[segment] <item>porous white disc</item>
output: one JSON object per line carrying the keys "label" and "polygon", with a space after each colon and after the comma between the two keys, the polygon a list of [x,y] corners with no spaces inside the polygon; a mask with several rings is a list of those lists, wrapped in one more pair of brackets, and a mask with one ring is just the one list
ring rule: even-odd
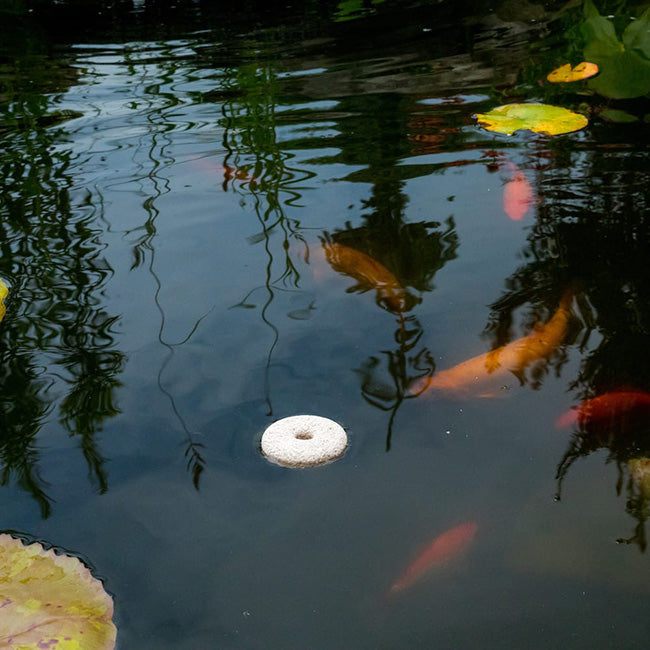
{"label": "porous white disc", "polygon": [[261,444],[262,452],[272,461],[287,467],[306,467],[318,465],[332,461],[341,456],[347,447],[347,435],[345,431],[338,423],[323,417],[312,415],[297,415],[278,420],[267,428],[262,436]]}

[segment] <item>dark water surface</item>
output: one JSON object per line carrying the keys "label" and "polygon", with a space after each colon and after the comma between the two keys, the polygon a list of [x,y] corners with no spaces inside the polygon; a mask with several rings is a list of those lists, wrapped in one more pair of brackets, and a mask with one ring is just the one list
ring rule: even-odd
{"label": "dark water surface", "polygon": [[[650,391],[650,172],[648,87],[619,96],[605,84],[550,87],[544,75],[560,63],[582,61],[581,3],[313,2],[291,7],[244,3],[238,12],[202,2],[171,5],[147,1],[106,5],[12,3],[4,12],[0,67],[0,275],[11,289],[0,331],[1,526],[84,557],[115,599],[118,648],[175,649],[646,648],[650,570],[645,533],[650,481],[640,470],[650,455],[648,410],[562,428],[555,420],[582,400],[617,391]],[[495,378],[490,399],[477,390],[417,392],[423,379],[526,335],[552,318],[563,295],[571,295],[567,328],[549,354],[519,373]],[[314,469],[287,469],[267,462],[258,450],[263,430],[280,417],[303,413],[328,416],[346,427],[351,445],[342,460]],[[581,111],[591,122],[581,131],[553,137],[521,131],[510,137],[481,129],[473,115],[516,101],[542,101]],[[473,543],[398,595],[388,591],[418,553],[443,532],[467,521],[478,525]],[[530,183],[528,210],[516,220],[504,211],[504,191],[519,173]],[[634,4],[596,3],[618,33],[642,12]],[[325,252],[338,246],[358,252],[358,265],[336,265]],[[388,273],[374,284],[359,269],[370,257]],[[641,36],[633,56],[650,58],[650,43]]]}

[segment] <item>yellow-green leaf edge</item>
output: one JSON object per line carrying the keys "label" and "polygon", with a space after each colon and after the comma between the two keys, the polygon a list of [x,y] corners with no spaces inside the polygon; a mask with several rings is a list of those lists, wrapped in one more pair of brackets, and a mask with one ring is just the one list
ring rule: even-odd
{"label": "yellow-green leaf edge", "polygon": [[59,650],[114,650],[116,638],[116,628],[112,621],[113,602],[100,581],[93,577],[88,568],[77,558],[58,554],[36,542],[26,545],[7,533],[0,535],[0,646],[25,650],[48,648]]}
{"label": "yellow-green leaf edge", "polygon": [[6,306],[4,302],[5,299],[8,295],[9,289],[6,283],[0,278],[0,322],[3,319],[6,312]]}

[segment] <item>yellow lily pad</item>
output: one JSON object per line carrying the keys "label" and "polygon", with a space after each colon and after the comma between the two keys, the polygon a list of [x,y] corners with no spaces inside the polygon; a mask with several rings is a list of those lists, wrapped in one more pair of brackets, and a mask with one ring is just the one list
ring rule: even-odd
{"label": "yellow lily pad", "polygon": [[500,106],[484,114],[477,114],[476,117],[480,125],[489,130],[510,135],[518,130],[525,129],[538,133],[550,135],[557,135],[573,132],[584,128],[588,123],[587,118],[582,115],[561,107],[538,103],[520,103]]}
{"label": "yellow lily pad", "polygon": [[568,63],[557,68],[547,75],[547,80],[554,83],[563,82],[571,82],[586,79],[594,76],[599,72],[599,68],[597,64],[584,61],[573,67]]}
{"label": "yellow lily pad", "polygon": [[77,558],[58,554],[36,543],[25,545],[19,540],[7,534],[0,534],[0,647],[24,650],[47,648],[61,650],[111,650],[115,647],[116,629],[112,621],[113,600],[104,590],[101,582],[93,577],[87,567]]}
{"label": "yellow lily pad", "polygon": [[6,312],[6,307],[4,303],[5,298],[8,296],[9,291],[7,286],[5,282],[0,279],[0,322],[3,319]]}

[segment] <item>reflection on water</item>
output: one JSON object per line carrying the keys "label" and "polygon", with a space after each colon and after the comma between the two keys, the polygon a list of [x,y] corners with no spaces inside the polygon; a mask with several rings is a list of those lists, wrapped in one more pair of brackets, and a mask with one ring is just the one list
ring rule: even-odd
{"label": "reflection on water", "polygon": [[113,272],[103,254],[101,197],[75,185],[69,169],[73,163],[70,153],[51,156],[53,144],[62,131],[45,129],[40,118],[48,113],[49,104],[45,96],[35,98],[17,93],[5,107],[5,123],[10,124],[15,116],[32,121],[29,129],[13,128],[5,135],[2,171],[2,252],[0,271],[11,283],[8,313],[2,327],[3,378],[0,414],[2,437],[3,484],[15,480],[37,500],[43,516],[48,516],[51,506],[46,483],[40,477],[41,454],[35,439],[54,411],[70,434],[79,437],[79,446],[88,465],[89,474],[101,493],[109,487],[104,458],[98,445],[97,435],[104,421],[120,412],[114,400],[125,355],[115,347],[114,332],[119,316],[109,313],[102,304],[101,295]]}
{"label": "reflection on water", "polygon": [[[358,280],[358,284],[346,291],[374,289],[376,294],[375,300],[378,306],[396,315],[397,325],[393,338],[398,347],[393,350],[384,350],[368,358],[357,371],[362,383],[362,395],[367,402],[380,409],[390,413],[386,438],[386,451],[390,449],[393,423],[402,401],[418,396],[411,393],[413,385],[434,373],[435,364],[431,352],[425,347],[419,346],[423,333],[422,325],[414,315],[404,316],[423,300],[411,291],[429,291],[433,289],[432,277],[446,262],[454,258],[458,241],[451,216],[447,221],[445,231],[439,222],[417,223],[404,223],[403,211],[394,210],[394,203],[389,199],[394,193],[376,193],[377,200],[382,196],[388,199],[383,205],[378,200],[374,202],[375,211],[363,217],[364,226],[338,230],[329,237],[332,243],[324,243],[327,259],[332,268]],[[401,186],[397,182],[395,191]]]}
{"label": "reflection on water", "polygon": [[[142,616],[118,626],[131,646],[206,647],[220,639],[225,647],[414,647],[419,644],[492,648],[527,644],[557,609],[562,618],[536,647],[562,647],[573,620],[583,615],[582,648],[604,637],[599,613],[611,611],[633,644],[646,636],[630,623],[640,612],[633,595],[647,566],[648,410],[644,396],[650,393],[647,260],[650,239],[647,131],[648,99],[643,93],[619,98],[604,82],[552,87],[543,79],[558,63],[582,59],[595,20],[611,20],[621,40],[632,18],[646,21],[634,5],[555,3],[485,3],[308,2],[298,11],[246,2],[237,16],[225,16],[209,3],[146,2],[112,6],[110,27],[89,12],[83,35],[69,37],[71,2],[23,15],[20,2],[6,24],[44,37],[6,40],[0,49],[0,276],[10,287],[1,327],[0,444],[5,524],[96,556],[123,611],[142,603]],[[349,429],[351,448],[341,461],[311,473],[269,467],[259,453],[259,434],[272,420],[299,412],[332,416]],[[473,116],[500,104],[533,100],[565,106],[589,115],[587,130],[553,138],[521,131],[508,138],[479,128]],[[469,521],[479,522],[469,558],[435,570],[378,613],[377,595],[385,592],[419,541]],[[496,380],[499,403],[441,389],[464,371],[462,388]],[[36,516],[22,500],[24,492],[39,503]],[[647,59],[643,34],[633,57]],[[571,595],[589,591],[589,609]],[[295,611],[296,625],[289,631],[286,610]]]}
{"label": "reflection on water", "polygon": [[[577,344],[584,352],[578,373],[573,376],[565,374],[569,389],[577,402],[623,390],[647,391],[650,387],[647,365],[643,361],[650,339],[644,266],[650,239],[647,220],[649,195],[641,169],[646,158],[645,153],[631,153],[623,140],[613,148],[609,142],[592,144],[573,152],[549,151],[544,159],[542,182],[538,186],[544,200],[538,211],[536,221],[530,230],[523,263],[507,281],[508,290],[493,304],[489,332],[495,344],[509,337],[513,313],[524,305],[531,305],[529,321],[548,306],[549,297],[559,284],[569,281],[579,283],[576,299],[577,315],[567,342]],[[634,489],[627,462],[647,455],[648,413],[635,413],[632,423],[616,418],[585,427],[575,433],[558,467],[560,483],[577,458],[604,449],[608,460],[618,466],[617,494],[626,483],[629,491]],[[627,510],[638,519],[636,538],[645,549],[645,533],[641,532],[647,515],[636,499],[628,495]],[[562,349],[551,365],[559,376],[569,357]],[[534,378],[538,385],[549,370],[547,366]]]}

